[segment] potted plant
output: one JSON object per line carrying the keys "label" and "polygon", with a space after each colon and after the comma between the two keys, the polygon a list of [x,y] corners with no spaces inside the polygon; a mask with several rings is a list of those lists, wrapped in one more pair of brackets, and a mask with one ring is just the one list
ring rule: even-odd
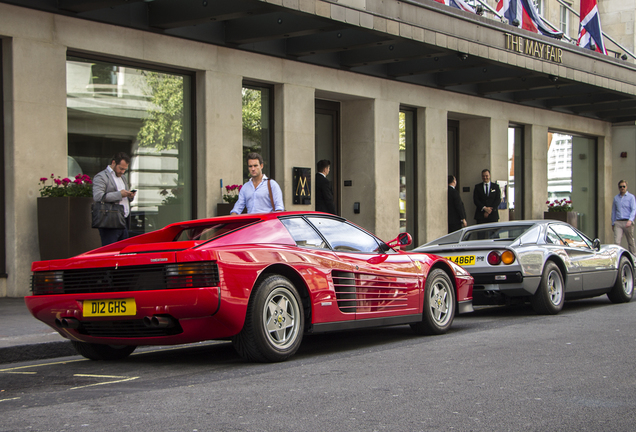
{"label": "potted plant", "polygon": [[40,254],[41,260],[68,258],[102,246],[98,230],[91,227],[91,205],[93,201],[92,193],[93,187],[91,179],[88,175],[79,174],[73,179],[57,177],[51,173],[51,177],[40,177],[40,196],[37,200],[38,232]]}
{"label": "potted plant", "polygon": [[566,198],[561,199],[556,199],[552,201],[546,201],[546,205],[548,206],[548,211],[544,213],[544,219],[551,219],[566,222],[575,227],[577,227],[577,215],[575,211],[573,211],[573,206],[572,201]]}
{"label": "potted plant", "polygon": [[224,203],[217,204],[217,216],[229,215],[236,202],[238,199],[239,193],[243,185],[228,185],[224,187],[226,191],[222,196]]}

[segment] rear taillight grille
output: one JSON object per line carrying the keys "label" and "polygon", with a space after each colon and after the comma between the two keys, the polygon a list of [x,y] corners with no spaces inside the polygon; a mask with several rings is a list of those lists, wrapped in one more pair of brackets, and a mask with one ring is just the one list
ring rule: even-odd
{"label": "rear taillight grille", "polygon": [[103,268],[68,270],[49,272],[34,272],[32,276],[32,290],[34,295],[68,294],[77,293],[100,293],[156,290],[218,286],[219,282],[218,265],[214,262],[189,263],[137,266],[123,266]]}

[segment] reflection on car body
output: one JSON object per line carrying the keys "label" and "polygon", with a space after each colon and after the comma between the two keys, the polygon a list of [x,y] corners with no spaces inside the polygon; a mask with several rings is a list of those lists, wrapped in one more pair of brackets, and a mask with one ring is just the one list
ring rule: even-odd
{"label": "reflection on car body", "polygon": [[178,223],[67,259],[36,262],[32,265],[32,295],[25,299],[32,314],[71,340],[78,352],[91,360],[125,358],[139,345],[180,344],[207,340],[231,338],[238,353],[246,359],[257,361],[282,361],[295,354],[305,333],[388,325],[409,324],[418,334],[442,334],[448,330],[456,314],[472,311],[472,277],[465,269],[439,256],[401,251],[398,247],[410,244],[410,236],[404,232],[388,244],[343,218],[316,212],[282,212],[222,217]]}
{"label": "reflection on car body", "polygon": [[515,221],[478,225],[462,229],[418,247],[413,251],[437,254],[448,258],[457,263],[466,262],[465,267],[475,279],[474,292],[474,305],[508,304],[513,301],[530,301],[536,312],[546,314],[556,314],[562,309],[563,300],[597,296],[606,293],[612,302],[629,302],[633,296],[634,276],[634,256],[617,244],[601,245],[598,239],[592,241],[582,233],[566,223],[549,220]]}

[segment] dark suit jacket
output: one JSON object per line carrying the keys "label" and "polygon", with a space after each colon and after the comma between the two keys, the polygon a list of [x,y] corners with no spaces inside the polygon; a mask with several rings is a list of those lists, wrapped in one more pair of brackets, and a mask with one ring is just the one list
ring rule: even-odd
{"label": "dark suit jacket", "polygon": [[336,214],[336,212],[333,198],[333,194],[329,180],[324,176],[320,173],[316,173],[315,180],[315,207],[316,211],[327,212],[327,213]]}
{"label": "dark suit jacket", "polygon": [[[478,224],[481,223],[497,222],[499,220],[498,207],[501,202],[501,192],[498,184],[491,181],[490,186],[490,194],[487,196],[484,190],[484,182],[475,185],[473,195],[473,200],[476,207],[474,218]],[[492,213],[486,218],[482,209],[484,207],[492,207],[493,209]]]}
{"label": "dark suit jacket", "polygon": [[450,233],[462,228],[461,220],[466,218],[465,209],[459,193],[456,189],[451,186],[448,186],[448,198],[447,202],[448,206],[448,232]]}

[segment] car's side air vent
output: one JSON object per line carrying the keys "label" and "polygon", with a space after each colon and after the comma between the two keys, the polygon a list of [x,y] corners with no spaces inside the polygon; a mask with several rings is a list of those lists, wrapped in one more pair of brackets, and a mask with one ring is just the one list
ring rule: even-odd
{"label": "car's side air vent", "polygon": [[356,295],[355,274],[351,272],[333,271],[332,273],[332,277],[336,294],[337,303],[340,310],[345,313],[356,313]]}

